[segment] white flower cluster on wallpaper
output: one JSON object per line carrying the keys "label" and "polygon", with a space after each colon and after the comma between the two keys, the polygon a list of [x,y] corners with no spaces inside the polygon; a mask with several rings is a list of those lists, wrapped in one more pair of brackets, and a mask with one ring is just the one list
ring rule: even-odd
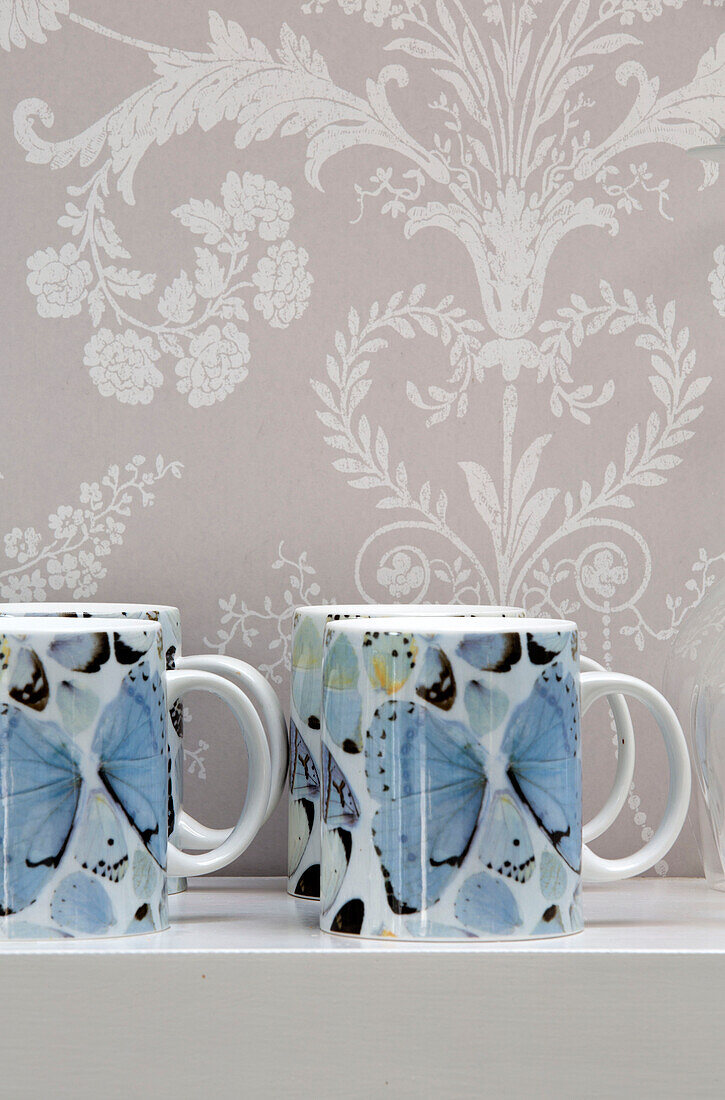
{"label": "white flower cluster on wallpaper", "polygon": [[[154,291],[157,275],[115,265],[110,261],[131,259],[105,210],[110,165],[107,161],[83,188],[69,187],[69,194],[81,202],[68,202],[59,223],[76,240],[35,252],[28,259],[27,283],[41,317],[66,318],[78,315],[84,308],[97,331],[85,345],[83,361],[101,395],[130,404],[148,404],[165,379],[158,360],[175,357],[176,388],[196,408],[224,400],[247,375],[251,354],[248,334],[238,326],[249,322],[248,299],[272,328],[285,328],[305,311],[314,277],[307,270],[308,253],[287,238],[294,211],[289,190],[257,174],[229,172],[221,187],[220,201],[192,199],[171,213],[207,247],[194,246],[195,265],[192,277],[184,268],[162,292],[156,306],[160,320],[152,325],[133,315],[132,305]],[[253,243],[259,253],[254,271],[246,274]],[[112,316],[115,329],[101,324],[107,312]]]}
{"label": "white flower cluster on wallpaper", "polygon": [[[716,141],[725,129],[725,38],[716,0],[317,0],[281,4],[275,41],[262,39],[251,7],[208,13],[208,45],[198,51],[151,42],[73,13],[67,0],[12,0],[0,13],[0,44],[7,50],[26,49],[28,73],[69,24],[85,33],[88,50],[102,40],[147,59],[153,77],[71,137],[46,101],[20,98],[14,108],[14,139],[29,165],[63,173],[68,196],[53,239],[28,241],[26,284],[40,324],[72,325],[79,402],[91,410],[99,400],[134,406],[181,400],[198,410],[200,439],[220,401],[244,402],[249,372],[267,370],[282,329],[305,331],[306,311],[334,285],[335,269],[295,219],[306,190],[327,194],[328,177],[348,185],[350,234],[337,259],[354,264],[355,225],[385,223],[397,242],[399,285],[393,293],[368,269],[342,315],[330,306],[315,333],[316,356],[290,367],[310,378],[308,406],[289,408],[290,425],[330,461],[329,490],[339,509],[365,517],[366,530],[346,568],[359,598],[521,603],[533,612],[578,617],[591,644],[610,667],[634,652],[650,652],[653,679],[687,609],[700,601],[723,565],[723,543],[702,545],[717,527],[708,522],[687,541],[689,558],[670,592],[653,547],[672,534],[668,521],[656,532],[641,506],[653,491],[674,511],[688,484],[671,480],[688,455],[709,401],[714,363],[698,354],[698,339],[725,315],[725,243],[686,274],[704,304],[695,319],[681,302],[682,272],[667,295],[610,274],[612,239],[679,225],[699,198],[682,150]],[[47,534],[16,524],[6,534],[3,598],[88,597],[100,592],[136,503],[151,503],[158,482],[205,458],[192,439],[179,440],[179,462],[133,460],[81,488],[79,503],[49,517]],[[205,606],[220,605],[218,633],[205,639],[210,648],[252,657],[284,693],[293,604],[333,599],[324,543],[291,549],[279,531],[268,531],[268,544],[278,548],[265,592],[242,591],[229,568],[228,584],[205,594]],[[119,212],[135,205],[134,182],[157,145],[169,156],[176,137],[200,127],[218,172],[218,187],[166,208],[190,236],[178,272],[165,287],[156,272],[138,269],[117,228]],[[603,464],[594,446],[576,468],[565,460],[576,430],[599,436],[604,416],[616,417]],[[363,28],[374,45],[366,81],[347,83],[345,62]],[[404,392],[385,420],[378,397],[394,350],[404,375]],[[457,250],[462,276],[441,295],[435,255],[441,241]],[[682,57],[677,30],[686,14],[711,34],[701,51]],[[335,19],[341,56],[315,48],[320,24]],[[458,434],[473,418],[491,444],[474,454]],[[672,83],[658,25],[669,24],[672,56],[688,76]],[[645,839],[652,833],[639,793],[631,792],[632,821]],[[573,241],[589,252],[562,277],[560,260]],[[408,259],[412,242],[430,242],[428,271]],[[276,178],[257,164],[257,150],[271,148],[280,163]],[[418,450],[402,444],[395,426],[401,420],[417,429]],[[716,163],[700,167],[700,190],[719,186]],[[445,468],[432,459],[443,435],[454,462]],[[361,179],[349,176],[352,151],[367,164]],[[189,755],[189,771],[203,778],[205,760]],[[598,360],[603,340],[610,342],[605,378]],[[438,363],[436,379],[418,366]],[[717,423],[703,428],[719,443]],[[661,171],[665,149],[674,170]],[[282,465],[273,476],[295,479]]]}

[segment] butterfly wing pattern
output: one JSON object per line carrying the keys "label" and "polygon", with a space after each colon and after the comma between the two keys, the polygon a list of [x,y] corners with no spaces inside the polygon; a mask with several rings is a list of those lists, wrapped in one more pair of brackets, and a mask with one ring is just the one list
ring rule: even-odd
{"label": "butterfly wing pattern", "polygon": [[323,912],[327,912],[332,906],[339,892],[350,861],[352,849],[352,835],[347,829],[323,829],[321,839],[322,856],[321,863],[321,888],[320,892],[321,908]]}
{"label": "butterfly wing pattern", "polygon": [[403,634],[387,634],[374,631],[364,635],[362,650],[365,668],[371,685],[391,695],[397,693],[407,681],[416,665],[418,646],[414,636]]}
{"label": "butterfly wing pattern", "polygon": [[450,661],[442,648],[431,644],[426,650],[416,688],[416,694],[430,704],[444,711],[448,711],[453,707],[456,697],[456,681]]}
{"label": "butterfly wing pattern", "polygon": [[493,935],[510,935],[523,924],[517,902],[512,892],[503,880],[482,872],[468,878],[464,883],[456,899],[455,908],[456,917],[466,926]]}
{"label": "butterfly wing pattern", "polygon": [[49,700],[49,685],[45,670],[37,654],[31,647],[19,646],[12,652],[7,664],[3,663],[3,674],[8,676],[9,681],[6,687],[8,695],[15,701],[39,712],[44,710]]}
{"label": "butterfly wing pattern", "polygon": [[349,828],[355,825],[360,815],[358,802],[345,775],[326,745],[322,745],[322,815],[326,825],[332,828],[342,826]]}
{"label": "butterfly wing pattern", "polygon": [[321,729],[321,717],[320,713],[322,688],[321,678],[322,674],[323,639],[319,630],[310,618],[304,617],[294,633],[291,666],[292,697],[296,707],[299,718],[312,729],[317,730]]}
{"label": "butterfly wing pattern", "polygon": [[310,838],[314,823],[314,805],[305,798],[290,800],[288,816],[288,875],[291,876],[300,864]]}
{"label": "butterfly wing pattern", "polygon": [[471,740],[470,731],[461,723],[440,718],[417,703],[388,700],[376,711],[366,736],[365,765],[368,790],[379,805],[373,820],[373,841],[380,860],[389,907],[395,914],[414,913],[436,902],[470,847],[487,785],[485,752]]}
{"label": "butterfly wing pattern", "polygon": [[96,673],[109,660],[111,652],[109,640],[107,634],[100,632],[95,632],[59,637],[51,642],[48,648],[49,655],[56,661],[68,670],[86,673]]}
{"label": "butterfly wing pattern", "polygon": [[128,848],[124,838],[123,828],[112,807],[103,794],[94,792],[89,801],[82,822],[78,829],[78,839],[76,857],[82,868],[110,882],[119,882],[125,877],[129,863]]}
{"label": "butterfly wing pattern", "polygon": [[581,762],[578,752],[579,733],[577,689],[573,677],[558,663],[553,663],[541,673],[528,698],[515,709],[509,721],[501,747],[508,758],[507,776],[519,799],[527,806],[537,823],[573,871],[579,872],[581,861],[581,805],[582,789]]}
{"label": "butterfly wing pattern", "polygon": [[323,706],[326,731],[335,743],[347,753],[359,753],[362,749],[361,723],[362,701],[358,688],[359,671],[358,660],[353,648],[346,636],[342,635],[335,639],[325,657],[323,676]]}
{"label": "butterfly wing pattern", "polygon": [[522,654],[521,640],[517,633],[508,634],[482,634],[465,636],[459,644],[456,652],[463,660],[477,670],[501,673],[507,672],[520,661]]}
{"label": "butterfly wing pattern", "polygon": [[535,665],[544,665],[550,663],[560,654],[567,643],[569,635],[563,632],[548,632],[544,633],[527,633],[527,650],[530,661]]}
{"label": "butterfly wing pattern", "polygon": [[115,802],[119,805],[161,867],[165,865],[166,836],[166,808],[164,804],[166,768],[164,758],[164,721],[159,721],[158,713],[164,706],[163,690],[158,674],[150,676],[146,666],[139,666],[137,672],[128,675],[115,699],[106,706],[99,719],[92,746],[99,758],[99,776]]}
{"label": "butterfly wing pattern", "polygon": [[293,720],[290,723],[291,754],[289,774],[290,792],[294,797],[315,800],[319,799],[320,789],[320,782],[317,769],[311,752]]}
{"label": "butterfly wing pattern", "polygon": [[0,865],[3,871],[0,881],[0,915],[7,915],[24,909],[34,901],[59,864],[67,846],[77,812],[81,787],[80,769],[60,728],[52,723],[39,721],[19,707],[6,706],[0,715]]}
{"label": "butterfly wing pattern", "polygon": [[[323,927],[359,934],[365,925],[371,935],[450,939],[470,936],[487,938],[558,935],[581,927],[580,916],[570,914],[569,898],[581,865],[581,770],[576,655],[569,632],[515,633],[460,632],[452,640],[443,633],[408,635],[369,631],[361,637],[359,651],[340,655],[340,666],[326,676],[326,687],[358,688],[362,699],[363,753],[343,758],[351,783],[340,766],[342,746],[331,730],[326,704],[321,769]],[[364,782],[371,808],[353,792]],[[371,866],[379,893],[367,894]],[[297,767],[291,783],[303,783]],[[357,710],[347,728],[357,728]]]}
{"label": "butterfly wing pattern", "polygon": [[98,879],[89,877],[82,872],[76,872],[65,877],[55,889],[51,903],[51,916],[63,929],[74,933],[92,936],[105,934],[116,922],[111,901],[108,894]]}
{"label": "butterfly wing pattern", "polygon": [[505,792],[497,792],[493,800],[492,805],[483,834],[480,852],[481,857],[487,868],[504,877],[522,883],[526,883],[533,873],[535,865],[535,854],[526,823],[522,813],[511,796]]}

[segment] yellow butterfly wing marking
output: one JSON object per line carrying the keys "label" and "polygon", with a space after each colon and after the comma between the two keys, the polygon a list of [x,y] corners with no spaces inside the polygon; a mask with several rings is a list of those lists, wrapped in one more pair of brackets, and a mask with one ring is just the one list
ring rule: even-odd
{"label": "yellow butterfly wing marking", "polygon": [[415,664],[418,651],[418,647],[414,638],[402,639],[405,643],[405,649],[399,649],[400,643],[391,645],[396,639],[385,639],[386,644],[385,648],[374,643],[370,659],[371,670],[373,674],[370,678],[373,685],[382,688],[387,694],[395,694],[407,681]]}
{"label": "yellow butterfly wing marking", "polygon": [[11,655],[11,648],[8,638],[4,635],[0,635],[0,674],[4,673],[8,669]]}

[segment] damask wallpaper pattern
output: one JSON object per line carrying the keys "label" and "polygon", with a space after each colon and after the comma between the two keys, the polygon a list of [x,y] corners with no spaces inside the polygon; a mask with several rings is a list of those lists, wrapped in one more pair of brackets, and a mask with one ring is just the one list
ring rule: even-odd
{"label": "damask wallpaper pattern", "polygon": [[[183,609],[186,652],[217,649],[257,663],[286,699],[291,611],[294,603],[360,599],[522,603],[532,611],[575,617],[591,655],[659,684],[668,647],[685,613],[723,571],[722,464],[725,208],[717,167],[688,157],[683,150],[715,141],[725,128],[725,7],[716,0],[238,0],[211,12],[199,2],[2,0],[3,310],[2,599],[101,598],[177,602]],[[221,714],[193,711],[186,736],[187,803],[216,826],[230,816],[243,775],[233,734]],[[610,854],[646,838],[662,807],[665,763],[654,731],[641,719],[636,780],[627,809],[601,849]],[[614,748],[603,710],[591,722],[585,762],[587,805],[593,810],[613,774]],[[237,869],[257,873],[284,871],[285,827],[281,808]],[[688,832],[658,873],[698,873],[695,844]]]}

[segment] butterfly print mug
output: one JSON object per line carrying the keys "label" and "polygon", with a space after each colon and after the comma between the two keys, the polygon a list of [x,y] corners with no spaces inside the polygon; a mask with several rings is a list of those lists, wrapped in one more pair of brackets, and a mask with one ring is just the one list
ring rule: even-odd
{"label": "butterfly print mug", "polygon": [[323,636],[327,622],[378,614],[443,615],[471,614],[490,615],[524,615],[523,609],[505,607],[434,605],[351,605],[302,606],[295,609],[293,620],[290,716],[290,792],[288,822],[288,892],[294,896],[313,899],[320,898],[320,834],[319,811],[321,752],[320,736],[323,683]]}
{"label": "butterfly print mug", "polygon": [[[117,936],[168,928],[166,871],[175,876],[205,874],[230,864],[247,847],[265,819],[271,784],[270,754],[263,727],[248,697],[226,679],[204,671],[167,670],[160,624],[132,619],[5,617],[0,624],[0,938],[35,938]],[[211,853],[189,854],[167,843],[168,772],[166,711],[191,690],[209,690],[228,704],[242,728],[249,761],[248,793],[242,812],[229,838]]]}
{"label": "butterfly print mug", "polygon": [[[526,614],[522,608],[479,605],[363,605],[298,606],[293,621],[290,726],[290,784],[288,842],[288,891],[292,896],[320,899],[320,801],[322,696],[323,692],[323,634],[327,623],[377,615],[480,617],[521,617]],[[634,768],[634,744],[629,713],[622,697],[615,695],[608,698],[621,745],[617,763],[617,781],[609,798],[598,814],[585,828],[585,840],[593,840],[607,829],[617,817],[628,795]],[[353,728],[352,739],[360,750],[358,677],[363,674],[360,666],[352,658],[347,663],[340,661],[328,666],[329,691],[326,696],[330,730]],[[416,681],[430,692],[446,690],[446,678],[436,687],[441,671],[434,664],[417,668]],[[373,678],[382,685],[386,684],[388,655],[381,651],[377,656]],[[603,671],[602,667],[590,658],[581,657],[583,669]]]}
{"label": "butterfly print mug", "polygon": [[[288,753],[287,729],[283,712],[276,694],[261,674],[250,665],[225,655],[211,654],[182,656],[180,611],[173,606],[118,603],[56,603],[15,603],[0,605],[0,615],[84,617],[122,617],[155,621],[160,624],[166,667],[203,670],[221,675],[235,683],[251,698],[261,717],[269,743],[273,778],[267,810],[268,817],[277,805],[286,781]],[[169,708],[167,719],[168,819],[168,836],[177,846],[197,850],[216,848],[230,835],[231,830],[209,829],[182,810],[184,756],[183,751],[183,712],[179,703]],[[168,893],[177,893],[187,886],[183,877],[169,876]]]}
{"label": "butterfly print mug", "polygon": [[[321,927],[328,932],[406,939],[527,939],[581,931],[580,883],[625,878],[647,870],[666,854],[681,830],[690,797],[690,766],[683,733],[671,707],[655,689],[635,677],[602,671],[580,673],[576,624],[567,621],[527,619],[379,618],[330,623],[326,626],[321,744]],[[635,854],[615,861],[598,857],[582,843],[582,791],[580,711],[611,692],[640,699],[653,713],[666,744],[670,770],[667,809],[655,835]],[[356,703],[346,705],[347,729],[340,728],[338,704],[329,695],[355,662],[366,674],[359,677]]]}

